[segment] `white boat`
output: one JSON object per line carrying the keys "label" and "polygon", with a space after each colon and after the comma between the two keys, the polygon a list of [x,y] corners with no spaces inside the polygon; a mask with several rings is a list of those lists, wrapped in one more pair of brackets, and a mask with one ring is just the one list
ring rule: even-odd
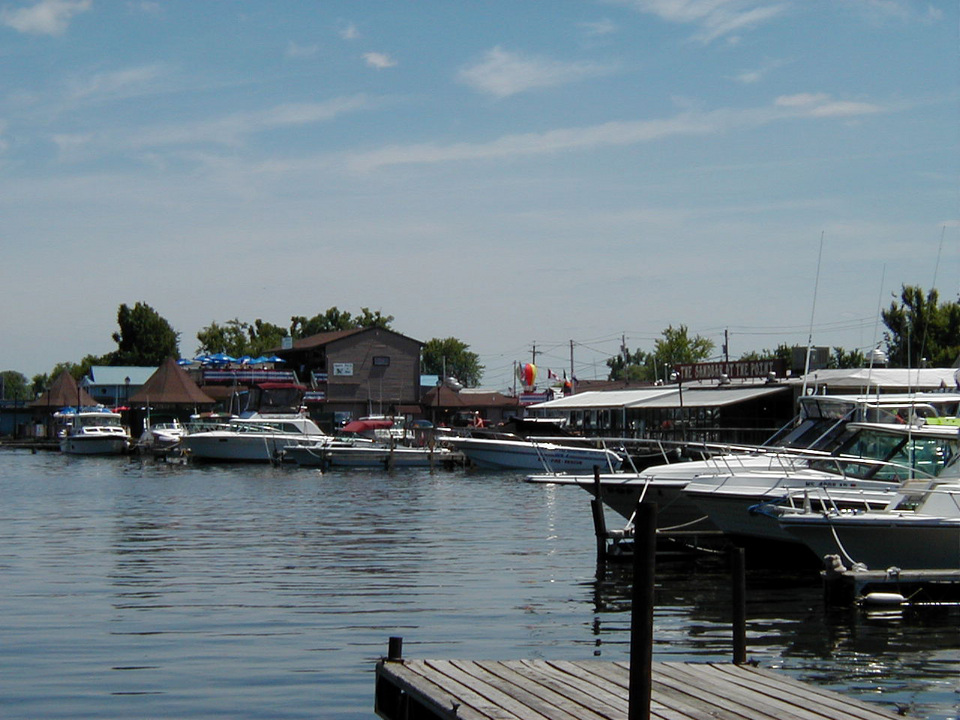
{"label": "white boat", "polygon": [[[628,520],[632,520],[639,502],[656,502],[658,506],[658,525],[662,528],[679,528],[695,530],[718,529],[707,514],[684,491],[691,482],[764,471],[794,474],[807,466],[807,461],[819,454],[827,456],[846,439],[847,426],[853,421],[914,422],[922,418],[938,418],[957,413],[960,397],[957,393],[913,393],[880,395],[812,395],[799,398],[800,413],[796,422],[775,435],[761,447],[689,445],[705,454],[713,454],[709,459],[652,466],[642,470],[600,474],[599,480],[603,503]],[[596,494],[596,480],[592,474],[559,476],[540,472],[527,478],[531,482],[577,485],[592,494]],[[664,444],[663,456],[670,454]]]}
{"label": "white boat", "polygon": [[443,441],[460,451],[471,462],[479,468],[501,470],[514,469],[555,473],[580,473],[590,471],[596,466],[609,472],[618,469],[623,461],[622,455],[608,449],[540,440],[534,437],[513,439],[459,436],[448,436]]}
{"label": "white boat", "polygon": [[957,428],[939,425],[917,425],[866,423],[852,423],[848,425],[849,437],[833,455],[773,455],[766,468],[735,470],[692,479],[682,491],[709,519],[711,523],[728,535],[744,538],[796,542],[776,521],[780,506],[794,506],[821,509],[828,507],[877,509],[885,507],[892,499],[902,483],[913,477],[936,478],[960,451]]}
{"label": "white boat", "polygon": [[168,450],[176,446],[181,440],[185,432],[184,426],[175,418],[163,420],[148,421],[143,432],[137,442],[137,447],[147,451]]}
{"label": "white boat", "polygon": [[462,460],[462,455],[444,447],[437,448],[397,446],[374,442],[342,443],[335,441],[316,446],[304,445],[287,446],[284,450],[284,458],[293,460],[302,467],[378,467],[382,468],[419,467],[440,467],[452,465]]}
{"label": "white boat", "polygon": [[865,565],[867,569],[884,570],[894,567],[904,570],[960,570],[960,481],[955,477],[929,482],[915,481],[905,484],[885,509],[861,511],[831,507],[821,511],[805,510],[784,510],[778,521],[786,532],[805,544],[820,558],[836,554],[844,563]]}
{"label": "white boat", "polygon": [[293,445],[320,445],[330,441],[330,436],[323,432],[312,420],[299,410],[299,401],[303,394],[303,386],[287,383],[265,383],[251,389],[247,409],[238,417],[229,419],[226,423],[211,424],[201,423],[191,425],[181,440],[181,446],[190,459],[207,461],[248,462],[277,462],[283,459],[285,449]]}
{"label": "white boat", "polygon": [[125,453],[129,449],[131,438],[129,432],[122,424],[122,419],[120,414],[101,407],[94,408],[66,408],[54,414],[54,419],[63,426],[59,434],[61,452],[69,454],[86,455],[117,455]]}

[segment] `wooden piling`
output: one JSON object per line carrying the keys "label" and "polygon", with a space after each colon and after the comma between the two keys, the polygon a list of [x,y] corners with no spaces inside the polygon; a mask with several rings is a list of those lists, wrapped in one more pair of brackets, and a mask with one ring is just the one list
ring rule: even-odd
{"label": "wooden piling", "polygon": [[635,519],[634,574],[632,589],[629,695],[628,720],[649,720],[652,688],[652,663],[655,567],[656,549],[656,530],[658,509],[656,503],[641,503]]}
{"label": "wooden piling", "polygon": [[744,547],[733,547],[730,553],[732,581],[732,602],[733,616],[732,620],[733,634],[733,663],[738,666],[747,662],[746,641],[746,592],[745,569],[745,558]]}

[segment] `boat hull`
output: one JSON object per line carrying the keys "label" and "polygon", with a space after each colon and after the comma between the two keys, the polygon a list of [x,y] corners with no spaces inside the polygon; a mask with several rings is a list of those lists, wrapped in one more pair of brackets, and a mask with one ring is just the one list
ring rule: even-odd
{"label": "boat hull", "polygon": [[590,472],[597,466],[602,470],[618,469],[623,459],[611,450],[522,441],[511,441],[475,438],[453,438],[448,441],[471,462],[479,468],[495,470],[520,470],[556,473],[575,473]]}
{"label": "boat hull", "polygon": [[201,461],[228,462],[276,462],[283,459],[285,448],[296,442],[303,442],[304,438],[298,436],[292,437],[288,434],[265,434],[249,433],[245,434],[213,431],[184,436],[181,440],[181,446],[190,458]]}
{"label": "boat hull", "polygon": [[874,570],[883,570],[892,567],[908,570],[928,570],[957,569],[960,565],[960,518],[947,519],[932,517],[923,518],[890,516],[880,517],[880,513],[866,514],[861,516],[839,517],[809,515],[782,519],[781,524],[790,535],[807,545],[818,556],[839,555],[845,563],[859,562]]}
{"label": "boat hull", "polygon": [[461,456],[448,450],[435,450],[401,447],[390,448],[386,447],[321,447],[293,446],[285,448],[284,456],[305,467],[370,467],[387,468],[410,467],[434,467],[453,463]]}
{"label": "boat hull", "polygon": [[126,437],[118,435],[105,435],[101,436],[91,435],[78,435],[61,438],[60,445],[61,452],[74,455],[118,455],[126,453],[129,448],[129,441]]}

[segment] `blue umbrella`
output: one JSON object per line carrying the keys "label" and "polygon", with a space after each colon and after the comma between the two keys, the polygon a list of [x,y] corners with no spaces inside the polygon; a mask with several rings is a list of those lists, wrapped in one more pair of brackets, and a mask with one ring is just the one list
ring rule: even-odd
{"label": "blue umbrella", "polygon": [[209,356],[209,361],[215,364],[219,364],[232,363],[237,361],[237,359],[222,352]]}
{"label": "blue umbrella", "polygon": [[275,356],[271,356],[271,357],[264,358],[264,361],[267,362],[275,363],[280,362],[285,362],[285,360],[279,357]]}
{"label": "blue umbrella", "polygon": [[195,361],[187,358],[182,358],[177,361],[178,365],[184,366],[186,365],[190,365]]}

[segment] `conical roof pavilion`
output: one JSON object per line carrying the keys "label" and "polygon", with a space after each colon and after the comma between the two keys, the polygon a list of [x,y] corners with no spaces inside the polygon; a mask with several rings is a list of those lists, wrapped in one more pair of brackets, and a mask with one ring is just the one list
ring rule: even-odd
{"label": "conical roof pavilion", "polygon": [[47,407],[58,410],[63,407],[74,406],[97,406],[97,402],[87,391],[81,388],[69,372],[64,370],[54,381],[48,390],[37,399],[28,404],[32,407]]}
{"label": "conical roof pavilion", "polygon": [[215,400],[203,392],[186,371],[182,369],[174,358],[168,358],[136,393],[131,396],[128,402],[132,405],[148,405],[152,407],[183,405],[199,406],[215,404]]}

